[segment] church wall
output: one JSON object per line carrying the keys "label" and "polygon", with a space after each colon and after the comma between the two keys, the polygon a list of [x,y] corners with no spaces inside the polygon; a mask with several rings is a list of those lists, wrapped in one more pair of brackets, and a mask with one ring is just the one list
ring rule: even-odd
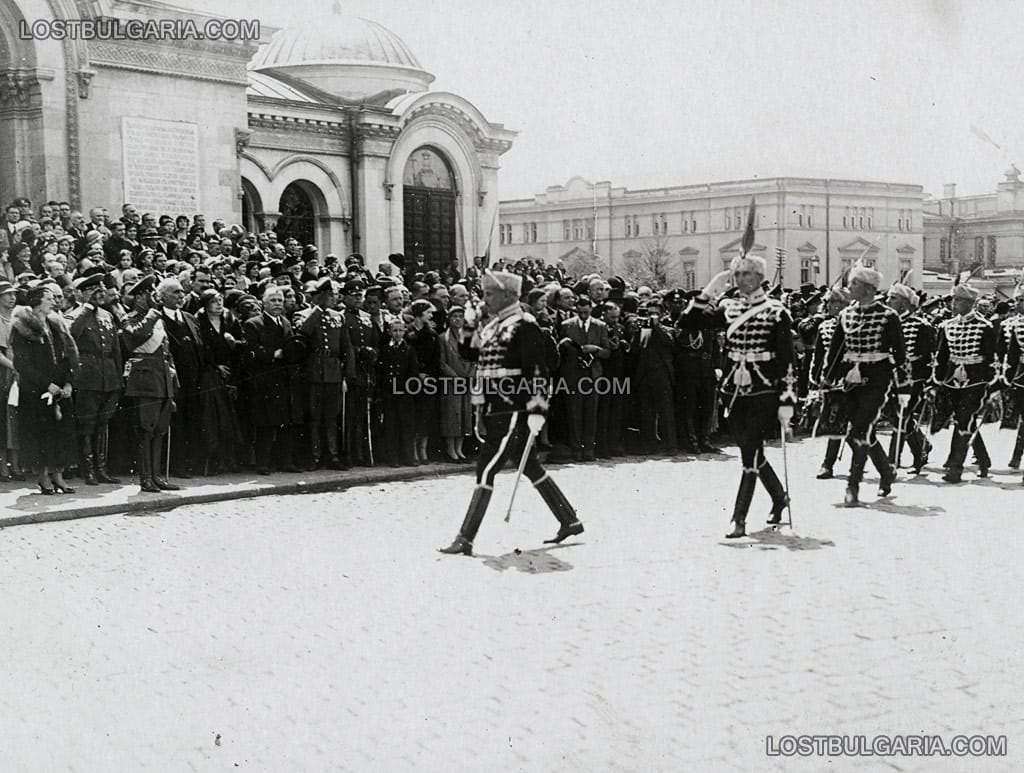
{"label": "church wall", "polygon": [[234,130],[246,128],[246,103],[244,86],[232,84],[108,68],[97,68],[88,99],[80,101],[80,132],[82,152],[82,203],[85,208],[96,205],[106,206],[114,216],[124,201],[122,118],[126,116],[189,122],[198,126],[199,172],[199,210],[210,220],[218,218],[237,223],[241,215],[240,188]]}

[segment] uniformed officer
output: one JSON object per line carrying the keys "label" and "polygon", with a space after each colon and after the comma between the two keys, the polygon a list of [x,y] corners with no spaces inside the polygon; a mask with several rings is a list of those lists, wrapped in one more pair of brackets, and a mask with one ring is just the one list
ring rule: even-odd
{"label": "uniformed officer", "polygon": [[869,455],[880,476],[879,497],[889,496],[896,474],[885,451],[875,436],[875,427],[895,378],[904,410],[909,397],[909,382],[902,329],[897,313],[877,299],[877,292],[883,276],[876,269],[856,264],[849,274],[849,291],[853,303],[842,310],[828,351],[823,378],[823,386],[840,386],[844,390],[849,420],[847,439],[853,450],[844,504],[851,507],[860,505],[859,487]]}
{"label": "uniformed officer", "polygon": [[[732,260],[730,269],[717,274],[679,317],[677,324],[681,330],[726,328],[727,367],[719,386],[728,408],[729,427],[739,446],[743,468],[733,512],[729,539],[745,536],[745,522],[759,478],[772,499],[770,524],[780,523],[782,513],[788,503],[788,494],[764,454],[764,439],[781,423],[787,427],[792,418],[797,398],[791,317],[782,303],[767,296],[762,285],[766,269],[765,259],[746,254],[753,242],[753,227],[748,224],[743,253]],[[716,305],[715,301],[726,291],[730,281],[736,285],[740,297],[724,299]]]}
{"label": "uniformed officer", "polygon": [[898,314],[902,328],[910,375],[910,388],[909,399],[902,411],[903,425],[893,434],[890,446],[889,459],[898,468],[904,440],[910,446],[913,456],[913,471],[918,475],[927,461],[931,445],[920,428],[919,419],[925,390],[931,381],[933,360],[935,355],[937,335],[933,325],[915,311],[918,304],[918,294],[910,287],[900,282],[892,284],[887,293],[887,304]]}
{"label": "uniformed officer", "polygon": [[1016,365],[1010,365],[1009,354],[1015,338],[1020,342],[1024,339],[1024,285],[1018,284],[1013,293],[1014,312],[1004,320],[1000,326],[1000,361],[1003,365],[1003,379],[1010,387],[1006,404],[1008,409],[1004,415],[1003,428],[1015,429],[1016,435],[1010,461],[1008,466],[1013,469],[1019,469],[1024,449],[1024,391],[1021,387],[1024,382],[1024,373],[1018,375]]}
{"label": "uniformed officer", "polygon": [[952,408],[954,425],[947,471],[942,478],[945,482],[958,483],[961,479],[968,446],[972,447],[978,462],[979,477],[986,477],[991,466],[991,459],[978,428],[988,391],[995,383],[994,363],[996,355],[998,333],[992,323],[976,312],[975,307],[979,292],[964,281],[952,289],[952,310],[955,316],[945,321],[940,328],[933,383],[947,395]]}
{"label": "uniformed officer", "polygon": [[[810,368],[810,382],[818,389],[821,385],[822,373],[831,342],[838,322],[838,315],[849,304],[850,298],[848,291],[843,287],[837,285],[828,291],[826,306],[826,315],[817,326],[814,346]],[[842,442],[842,437],[828,437],[825,457],[816,478],[820,480],[833,478],[834,466],[839,454]]]}
{"label": "uniformed officer", "polygon": [[116,410],[122,389],[122,358],[116,320],[111,313],[102,307],[108,293],[102,272],[74,280],[74,287],[81,295],[83,302],[73,313],[70,322],[70,332],[79,349],[79,364],[73,375],[75,419],[79,445],[81,471],[86,486],[101,483],[118,484],[120,480],[109,475],[107,468],[108,425]]}
{"label": "uniformed officer", "polygon": [[160,474],[166,433],[170,425],[177,385],[177,379],[161,314],[154,304],[155,276],[149,275],[129,288],[125,293],[132,301],[133,306],[122,327],[120,334],[123,345],[129,354],[125,367],[125,397],[129,398],[137,442],[137,464],[142,492],[158,493],[162,490],[179,490],[178,486],[170,483]]}
{"label": "uniformed officer", "polygon": [[346,363],[351,356],[351,346],[343,314],[335,309],[337,295],[334,283],[328,276],[316,281],[310,288],[312,306],[297,316],[296,326],[307,341],[307,353],[303,368],[307,386],[308,401],[307,408],[312,465],[314,469],[320,465],[322,450],[321,438],[325,438],[329,458],[328,465],[331,469],[344,469],[339,452],[338,418],[341,412],[342,386]]}
{"label": "uniformed officer", "polygon": [[375,366],[378,355],[379,340],[372,320],[367,312],[363,311],[366,285],[361,279],[349,279],[344,286],[344,319],[349,338],[350,355],[347,360],[345,382],[344,441],[345,463],[371,467],[370,454],[372,441],[368,407],[375,381]]}
{"label": "uniformed officer", "polygon": [[[689,453],[720,453],[721,451],[710,444],[710,434],[714,413],[717,409],[716,387],[717,383],[716,370],[720,369],[720,354],[717,335],[713,331],[699,330],[688,330],[681,327],[674,336],[673,355],[675,374],[677,437],[681,449]],[[698,292],[694,291],[691,297],[696,297]],[[678,313],[673,317],[678,320]]]}
{"label": "uniformed officer", "polygon": [[[474,347],[480,349],[474,403],[481,406],[485,438],[476,463],[476,487],[458,535],[450,546],[439,550],[443,553],[472,555],[473,543],[492,495],[494,478],[507,458],[519,463],[529,433],[538,434],[544,423],[547,406],[548,370],[545,335],[533,316],[524,312],[520,304],[521,277],[512,273],[487,271],[483,279],[484,303],[492,319],[474,335]],[[537,459],[535,446],[531,446],[523,470],[559,523],[558,534],[547,543],[559,543],[569,537],[583,533],[584,528],[571,504]]]}

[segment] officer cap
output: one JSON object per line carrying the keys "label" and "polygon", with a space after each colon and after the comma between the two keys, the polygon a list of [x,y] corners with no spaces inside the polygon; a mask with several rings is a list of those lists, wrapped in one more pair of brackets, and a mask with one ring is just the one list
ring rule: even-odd
{"label": "officer cap", "polygon": [[141,293],[151,292],[155,289],[156,283],[155,275],[150,274],[142,278],[126,290],[126,294],[130,296],[134,296]]}
{"label": "officer cap", "polygon": [[518,275],[506,272],[488,270],[484,272],[482,279],[483,286],[507,292],[513,292],[517,297],[521,294],[522,284],[522,278]]}
{"label": "officer cap", "polygon": [[666,294],[665,299],[667,302],[679,304],[684,303],[688,295],[681,289],[676,288]]}
{"label": "officer cap", "polygon": [[324,277],[307,283],[308,289],[304,287],[304,292],[312,294],[319,294],[325,292],[335,292],[335,286],[333,280],[329,277]]}
{"label": "officer cap", "polygon": [[315,245],[311,244],[306,244],[302,249],[302,259],[305,261],[318,257],[318,249]]}
{"label": "officer cap", "polygon": [[373,296],[376,297],[383,297],[384,288],[379,284],[374,284],[367,287],[366,292],[366,296],[369,297]]}
{"label": "officer cap", "polygon": [[100,271],[99,273],[88,273],[75,279],[72,284],[75,290],[85,293],[101,288],[104,284],[103,280],[104,272]]}
{"label": "officer cap", "polygon": [[344,290],[345,294],[350,294],[358,292],[365,291],[366,287],[365,283],[361,279],[353,278],[346,281],[344,285]]}

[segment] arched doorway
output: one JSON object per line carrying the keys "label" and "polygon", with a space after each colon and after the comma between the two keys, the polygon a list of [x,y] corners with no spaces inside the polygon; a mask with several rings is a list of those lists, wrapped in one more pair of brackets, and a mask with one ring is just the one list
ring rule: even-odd
{"label": "arched doorway", "polygon": [[258,192],[250,181],[243,177],[241,181],[242,193],[242,225],[249,232],[261,232],[265,230],[263,207],[261,198]]}
{"label": "arched doorway", "polygon": [[280,216],[275,229],[279,240],[283,242],[288,237],[294,238],[302,245],[315,244],[315,224],[316,210],[312,198],[299,183],[293,182],[286,187],[282,194],[279,205]]}
{"label": "arched doorway", "polygon": [[457,259],[456,240],[456,188],[453,174],[446,160],[436,150],[422,146],[411,154],[406,164],[403,176],[404,222],[404,251],[410,266],[421,254],[427,267],[432,270],[440,270],[451,261]]}

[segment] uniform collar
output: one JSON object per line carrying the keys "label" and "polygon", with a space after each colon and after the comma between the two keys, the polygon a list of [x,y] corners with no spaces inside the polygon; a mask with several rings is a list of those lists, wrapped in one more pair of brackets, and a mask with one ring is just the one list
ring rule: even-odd
{"label": "uniform collar", "polygon": [[519,301],[517,300],[500,310],[496,316],[497,319],[503,321],[521,311],[521,307]]}
{"label": "uniform collar", "polygon": [[749,294],[745,294],[741,296],[742,300],[749,305],[754,305],[766,301],[768,296],[762,287],[758,287],[755,291]]}

